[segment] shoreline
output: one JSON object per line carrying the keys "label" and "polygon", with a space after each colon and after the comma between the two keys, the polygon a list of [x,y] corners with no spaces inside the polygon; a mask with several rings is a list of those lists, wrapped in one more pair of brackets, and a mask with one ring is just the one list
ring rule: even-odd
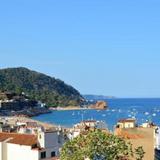
{"label": "shoreline", "polygon": [[7,120],[9,124],[13,125],[17,123],[16,122],[20,121],[18,122],[25,122],[23,123],[30,122],[35,122],[40,125],[44,127],[44,128],[48,130],[49,129],[55,129],[59,126],[53,123],[45,122],[44,122],[37,120],[33,119],[32,117],[28,117],[14,116],[0,116],[0,118],[1,120],[6,119]]}
{"label": "shoreline", "polygon": [[91,108],[86,108],[88,107],[83,108],[79,107],[58,107],[56,108],[50,108],[51,111],[61,111],[74,110],[94,110]]}

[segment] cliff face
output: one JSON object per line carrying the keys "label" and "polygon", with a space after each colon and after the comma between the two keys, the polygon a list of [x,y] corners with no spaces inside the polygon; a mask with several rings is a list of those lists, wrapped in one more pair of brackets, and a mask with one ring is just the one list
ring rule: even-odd
{"label": "cliff face", "polygon": [[0,90],[3,91],[15,92],[15,93],[19,94],[23,92],[32,99],[37,100],[39,100],[45,103],[49,106],[60,106],[75,105],[79,105],[80,103],[84,101],[84,99],[76,89],[75,89],[71,86],[66,84],[62,81],[53,77],[51,77],[41,73],[27,69],[27,68],[20,67],[18,68],[14,68],[0,69]]}
{"label": "cliff face", "polygon": [[104,101],[97,101],[96,104],[90,105],[89,108],[100,110],[103,110],[108,108],[108,106],[106,102]]}

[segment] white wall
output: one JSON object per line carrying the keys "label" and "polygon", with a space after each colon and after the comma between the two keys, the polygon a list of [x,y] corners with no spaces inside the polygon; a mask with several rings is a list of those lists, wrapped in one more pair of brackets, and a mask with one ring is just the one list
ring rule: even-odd
{"label": "white wall", "polygon": [[57,156],[57,153],[58,155],[59,149],[58,136],[57,132],[39,132],[38,137],[39,143],[40,141],[40,146],[43,148],[45,148],[46,154],[46,158],[51,158],[51,152],[55,151]]}
{"label": "white wall", "polygon": [[[41,151],[32,149],[31,148],[30,146],[26,146],[17,144],[7,143],[3,143],[3,146],[2,143],[0,143],[0,160],[41,160],[40,155],[41,157]],[[51,153],[54,151],[56,154],[57,156],[58,152],[58,148],[59,149],[57,145],[56,147],[48,148],[43,150],[42,152],[46,151],[46,159],[51,158]]]}
{"label": "white wall", "polygon": [[126,123],[125,124],[125,128],[134,128],[135,127],[134,123],[130,122],[132,123],[128,122]]}
{"label": "white wall", "polygon": [[[1,143],[2,145],[1,144],[2,150],[2,160],[7,160],[7,143],[5,141]],[[7,141],[7,140],[6,139],[6,141]]]}
{"label": "white wall", "polygon": [[127,122],[123,123],[119,122],[118,124],[120,127],[121,128],[134,128],[135,126],[136,125],[132,122]]}
{"label": "white wall", "polygon": [[39,151],[37,150],[32,150],[30,146],[26,146],[15,144],[7,143],[7,160],[39,160]]}
{"label": "white wall", "polygon": [[44,148],[45,148],[45,133],[43,132],[39,132],[37,136],[38,136],[38,140],[40,144],[41,147]]}
{"label": "white wall", "polygon": [[58,146],[58,136],[57,132],[42,132],[38,133],[38,140],[40,144],[41,147],[44,148],[52,148]]}
{"label": "white wall", "polygon": [[[26,146],[17,144],[7,143],[7,141],[5,142],[0,143],[0,160],[40,160],[41,151],[34,149],[31,148],[31,146]],[[41,143],[42,146],[41,147],[45,149],[41,152],[46,151],[46,158],[51,158],[51,152],[53,152],[53,150],[56,154],[57,155],[59,151],[58,135],[57,132],[53,132],[47,133],[42,132],[40,135],[41,138],[39,139]]]}
{"label": "white wall", "polygon": [[78,129],[76,130],[71,130],[71,133],[68,134],[68,138],[71,140],[76,137],[79,136],[80,132],[80,128],[78,131]]}
{"label": "white wall", "polygon": [[45,133],[45,148],[52,148],[58,146],[58,136],[57,132],[48,132],[50,133]]}
{"label": "white wall", "polygon": [[51,152],[53,152],[53,150],[56,154],[57,156],[58,148],[54,147],[56,148],[48,148],[44,151],[46,151],[46,158],[51,158]]}
{"label": "white wall", "polygon": [[155,136],[156,141],[155,146],[159,151],[160,149],[160,129],[159,127],[156,131]]}
{"label": "white wall", "polygon": [[2,160],[2,142],[0,142],[0,160]]}

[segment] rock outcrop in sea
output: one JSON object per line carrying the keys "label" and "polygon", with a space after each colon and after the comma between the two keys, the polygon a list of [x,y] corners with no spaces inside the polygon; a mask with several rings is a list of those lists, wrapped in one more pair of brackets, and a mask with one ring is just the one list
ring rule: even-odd
{"label": "rock outcrop in sea", "polygon": [[104,101],[97,101],[96,104],[93,104],[88,107],[92,109],[103,110],[108,108],[108,107],[107,103]]}

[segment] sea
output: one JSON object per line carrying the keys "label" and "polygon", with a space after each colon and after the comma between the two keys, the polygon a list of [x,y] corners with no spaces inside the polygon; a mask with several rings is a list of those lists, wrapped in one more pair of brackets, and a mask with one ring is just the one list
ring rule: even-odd
{"label": "sea", "polygon": [[71,127],[75,124],[80,122],[83,120],[92,120],[103,121],[106,123],[106,127],[110,130],[113,130],[118,120],[128,118],[136,118],[138,126],[145,122],[152,122],[157,125],[160,125],[160,98],[117,98],[115,99],[106,99],[106,101],[109,107],[107,110],[74,110],[56,111],[52,111],[52,113],[39,115],[40,116],[33,117],[33,119],[41,121],[58,125],[65,127]]}

